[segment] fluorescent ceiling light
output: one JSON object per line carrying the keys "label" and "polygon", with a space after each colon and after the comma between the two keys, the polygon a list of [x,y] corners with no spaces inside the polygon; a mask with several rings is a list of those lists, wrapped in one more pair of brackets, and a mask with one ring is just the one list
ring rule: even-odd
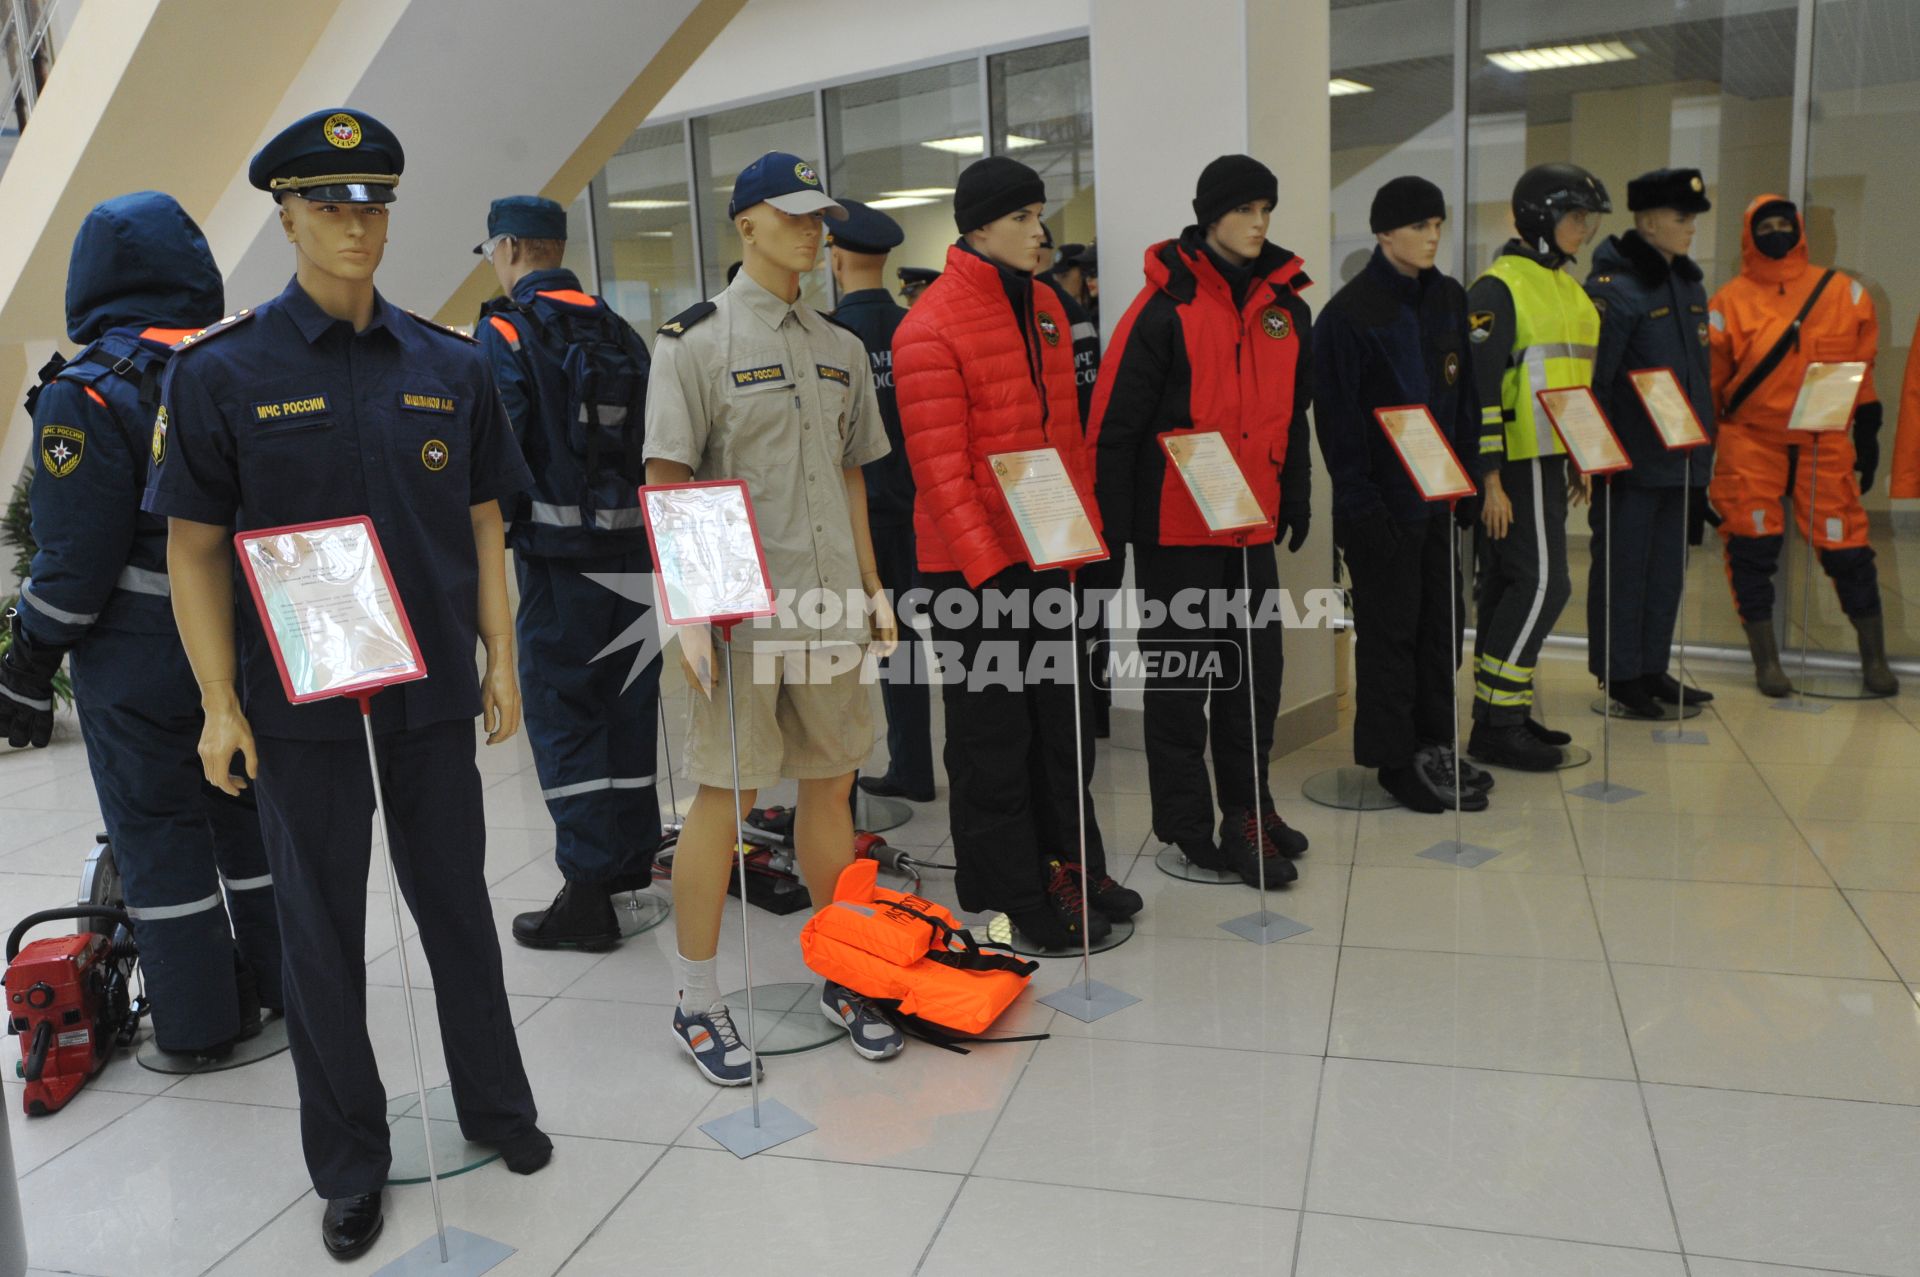
{"label": "fluorescent ceiling light", "polygon": [[[925,147],[956,155],[979,156],[984,155],[984,141],[982,135],[966,135],[925,141],[919,144]],[[1006,139],[1006,150],[1013,151],[1043,145],[1045,140],[1010,133]]]}
{"label": "fluorescent ceiling light", "polygon": [[617,209],[640,211],[656,211],[688,207],[686,200],[671,200],[648,198],[624,198],[610,200],[609,207]]}
{"label": "fluorescent ceiling light", "polygon": [[1349,79],[1336,77],[1330,80],[1329,85],[1330,96],[1343,96],[1368,93],[1374,91],[1372,86]]}
{"label": "fluorescent ceiling light", "polygon": [[639,231],[629,237],[638,238],[673,238],[674,232],[666,230]]}
{"label": "fluorescent ceiling light", "polygon": [[1487,59],[1504,70],[1520,73],[1594,65],[1637,59],[1637,54],[1620,40],[1599,42],[1527,48],[1487,53]]}
{"label": "fluorescent ceiling light", "polygon": [[890,210],[929,205],[937,202],[934,197],[914,196],[894,196],[867,201],[867,207],[878,210]]}
{"label": "fluorescent ceiling light", "polygon": [[925,187],[884,191],[880,195],[890,198],[940,198],[953,195],[956,188],[944,187]]}

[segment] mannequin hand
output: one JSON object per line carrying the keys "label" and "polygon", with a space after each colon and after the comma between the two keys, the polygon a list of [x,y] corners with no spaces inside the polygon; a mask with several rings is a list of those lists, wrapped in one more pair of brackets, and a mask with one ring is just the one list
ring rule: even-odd
{"label": "mannequin hand", "polygon": [[[229,795],[237,796],[248,787],[248,779],[257,776],[257,762],[253,735],[230,683],[210,684],[203,688],[203,726],[197,751],[201,759],[205,781]],[[243,758],[245,778],[232,772],[232,760],[237,753]]]}
{"label": "mannequin hand", "polygon": [[1568,479],[1568,498],[1570,506],[1577,507],[1591,502],[1593,491],[1593,479],[1584,473],[1572,473]]}
{"label": "mannequin hand", "polygon": [[872,635],[871,651],[876,658],[884,659],[892,655],[899,646],[898,620],[884,590],[874,590],[866,595]]}
{"label": "mannequin hand", "polygon": [[482,683],[482,722],[488,733],[486,744],[495,745],[510,739],[519,730],[521,713],[520,696],[514,669],[511,643],[501,649],[489,648],[486,670]]}
{"label": "mannequin hand", "polygon": [[1487,485],[1480,517],[1491,539],[1498,540],[1505,538],[1511,526],[1512,508],[1510,500],[1496,478]]}
{"label": "mannequin hand", "polygon": [[705,624],[683,626],[676,630],[680,651],[681,667],[689,685],[711,699],[714,681],[713,657],[710,630]]}
{"label": "mannequin hand", "polygon": [[1310,513],[1303,509],[1291,517],[1283,519],[1281,526],[1290,533],[1287,542],[1287,548],[1290,553],[1297,553],[1308,537],[1310,530]]}

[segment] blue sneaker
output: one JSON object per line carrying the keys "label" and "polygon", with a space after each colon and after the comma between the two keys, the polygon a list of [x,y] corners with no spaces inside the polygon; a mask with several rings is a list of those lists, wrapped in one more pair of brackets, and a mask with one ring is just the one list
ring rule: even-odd
{"label": "blue sneaker", "polygon": [[673,1024],[675,1037],[709,1081],[721,1086],[742,1086],[751,1083],[753,1058],[736,1030],[727,1007],[723,1004],[715,1004],[707,1012],[689,1015],[683,1008],[675,1007]]}
{"label": "blue sneaker", "polygon": [[904,1048],[904,1037],[900,1030],[878,1013],[864,997],[832,981],[824,983],[820,1004],[823,1016],[846,1029],[853,1049],[867,1060],[883,1060],[898,1054]]}

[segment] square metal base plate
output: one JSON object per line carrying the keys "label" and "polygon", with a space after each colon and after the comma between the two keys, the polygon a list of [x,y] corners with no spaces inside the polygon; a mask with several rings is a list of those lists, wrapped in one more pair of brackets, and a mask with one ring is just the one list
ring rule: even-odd
{"label": "square metal base plate", "polygon": [[1626,786],[1598,781],[1568,791],[1571,795],[1586,798],[1607,804],[1614,804],[1642,796],[1645,792]]}
{"label": "square metal base plate", "polygon": [[1436,843],[1416,855],[1421,858],[1426,858],[1463,868],[1476,868],[1500,854],[1497,850],[1478,845],[1462,843],[1450,839]]}
{"label": "square metal base plate", "polygon": [[438,1238],[430,1236],[402,1255],[377,1270],[372,1277],[479,1277],[516,1253],[513,1247],[454,1227],[446,1228],[447,1262],[441,1262]]}
{"label": "square metal base plate", "polygon": [[1677,727],[1657,728],[1651,732],[1651,739],[1656,743],[1668,744],[1703,745],[1710,743],[1705,732],[1682,729]]}
{"label": "square metal base plate", "polygon": [[1831,706],[1818,700],[1809,700],[1802,696],[1796,695],[1776,700],[1771,707],[1775,712],[1789,712],[1807,714],[1824,714]]}
{"label": "square metal base plate", "polygon": [[814,1131],[816,1127],[776,1100],[763,1099],[759,1106],[759,1125],[754,1125],[754,1111],[751,1106],[700,1125],[699,1129],[737,1157],[743,1159]]}
{"label": "square metal base plate", "polygon": [[1037,1001],[1084,1022],[1090,1023],[1139,1002],[1140,998],[1097,981],[1090,980],[1070,985]]}
{"label": "square metal base plate", "polygon": [[1241,938],[1257,944],[1270,944],[1313,930],[1310,926],[1274,912],[1263,910],[1221,923],[1222,928]]}

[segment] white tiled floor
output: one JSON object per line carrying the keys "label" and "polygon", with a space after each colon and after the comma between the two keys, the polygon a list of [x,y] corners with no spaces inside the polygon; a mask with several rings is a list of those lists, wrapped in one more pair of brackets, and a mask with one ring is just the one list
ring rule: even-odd
{"label": "white tiled floor", "polygon": [[[697,1126],[746,1102],[704,1084],[667,1039],[672,929],[642,935],[608,956],[506,950],[516,1021],[556,1160],[531,1180],[489,1166],[445,1183],[448,1220],[517,1248],[498,1274],[758,1273],[1293,1274],[1299,1277],[1920,1277],[1920,714],[1913,703],[1838,704],[1818,717],[1776,712],[1732,669],[1701,671],[1721,700],[1695,724],[1707,747],[1657,744],[1646,726],[1615,725],[1614,779],[1646,796],[1606,806],[1568,792],[1599,777],[1600,764],[1547,777],[1502,773],[1489,812],[1465,817],[1464,838],[1501,852],[1479,870],[1458,870],[1414,854],[1452,833],[1450,817],[1333,812],[1297,798],[1302,779],[1348,760],[1342,734],[1275,762],[1283,811],[1314,840],[1300,883],[1269,903],[1312,929],[1267,948],[1240,942],[1217,925],[1255,907],[1249,890],[1184,884],[1155,871],[1142,754],[1103,747],[1096,804],[1114,869],[1147,897],[1135,939],[1096,961],[1097,976],[1145,1000],[1090,1026],[1023,999],[1006,1023],[1053,1037],[955,1055],[917,1044],[894,1063],[865,1065],[841,1046],[769,1061],[767,1091],[817,1124],[815,1133],[744,1163],[717,1149]],[[118,1059],[61,1115],[28,1121],[9,1067],[4,1088],[35,1272],[170,1277],[371,1273],[431,1232],[425,1189],[394,1189],[381,1245],[354,1266],[326,1260],[300,1155],[292,1071],[285,1057],[244,1070],[177,1081]],[[68,898],[99,821],[71,724],[49,752],[0,752],[0,922]],[[559,881],[525,740],[483,755],[496,923],[545,902]],[[409,1075],[398,969],[382,874],[369,881],[369,1000],[378,1055],[396,1091]],[[1590,682],[1576,662],[1549,659],[1543,706],[1595,749]],[[754,914],[756,976],[801,980],[796,918]],[[950,862],[944,800],[887,837]],[[722,981],[740,983],[737,914],[723,934]],[[445,1076],[432,1014],[423,1014],[430,1082]],[[1034,980],[1035,995],[1070,981],[1072,965],[1052,962]],[[925,889],[951,903],[951,875],[934,872]]]}

